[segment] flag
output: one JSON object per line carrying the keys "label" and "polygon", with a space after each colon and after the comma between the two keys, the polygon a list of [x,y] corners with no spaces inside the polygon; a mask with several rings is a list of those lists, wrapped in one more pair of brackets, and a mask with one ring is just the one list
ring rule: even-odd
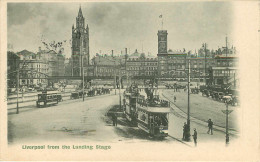
{"label": "flag", "polygon": [[162,18],[162,15],[160,15],[159,18]]}

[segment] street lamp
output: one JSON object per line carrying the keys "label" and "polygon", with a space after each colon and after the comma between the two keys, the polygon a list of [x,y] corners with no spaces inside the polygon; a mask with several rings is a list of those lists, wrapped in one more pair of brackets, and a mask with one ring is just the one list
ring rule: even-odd
{"label": "street lamp", "polygon": [[184,129],[184,135],[185,133],[184,140],[186,141],[190,141],[190,135],[191,137],[190,130],[190,59],[188,62],[188,75],[185,71],[184,73],[187,75],[188,79],[187,78],[188,82],[188,91],[187,89],[188,95],[188,100],[187,115],[187,124],[185,128]]}
{"label": "street lamp", "polygon": [[19,71],[20,67],[20,58],[18,58],[17,61],[18,66],[17,71],[17,87],[16,85],[17,89],[17,103],[16,114],[19,114],[19,88],[20,90],[19,85],[20,83],[19,82],[20,78],[19,80],[19,75],[20,69]]}
{"label": "street lamp", "polygon": [[185,136],[185,140],[188,141],[190,141],[190,135],[191,137],[190,132],[190,61],[189,59],[188,70],[188,104],[187,119],[187,131]]}
{"label": "street lamp", "polygon": [[229,143],[229,135],[228,120],[228,115],[234,110],[228,110],[228,103],[230,100],[228,97],[226,100],[226,104],[225,102],[226,106],[226,110],[222,110],[223,113],[226,114],[226,145],[230,144]]}

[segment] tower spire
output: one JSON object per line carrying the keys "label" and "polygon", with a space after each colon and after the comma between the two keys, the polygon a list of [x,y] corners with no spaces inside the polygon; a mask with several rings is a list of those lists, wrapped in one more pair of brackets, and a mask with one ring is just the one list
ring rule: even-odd
{"label": "tower spire", "polygon": [[81,4],[80,6],[78,14],[78,17],[83,17],[82,11],[81,8]]}

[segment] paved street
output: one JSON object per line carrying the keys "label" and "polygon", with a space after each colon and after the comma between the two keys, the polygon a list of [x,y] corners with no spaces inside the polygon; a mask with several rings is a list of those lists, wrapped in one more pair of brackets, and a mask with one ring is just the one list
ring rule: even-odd
{"label": "paved street", "polygon": [[[190,97],[190,115],[195,118],[206,122],[210,117],[214,123],[214,125],[225,128],[226,115],[220,110],[225,110],[226,108],[225,104],[223,102],[219,102],[214,100],[210,98],[205,97],[200,94],[191,94]],[[173,90],[164,90],[163,93],[166,97],[172,101],[173,101],[174,95],[175,95],[177,99],[175,103],[176,106],[186,113],[187,113],[187,100],[188,100],[187,96],[187,92],[183,92],[183,90],[180,92],[173,92]],[[236,125],[237,121],[236,117],[240,109],[239,107],[229,106],[229,110],[233,110],[233,111],[229,116],[229,126],[231,130],[237,130],[238,132],[238,126]]]}
{"label": "paved street", "polygon": [[116,140],[116,135],[113,131],[112,127],[106,125],[106,119],[105,115],[111,105],[115,104],[117,100],[118,96],[110,96],[99,96],[94,98],[90,98],[86,101],[82,103],[82,100],[72,100],[63,102],[55,106],[44,108],[32,108],[26,111],[19,114],[12,114],[8,116],[9,128],[9,141],[14,142],[25,142],[29,140],[31,141],[29,142],[48,139],[48,141],[54,141],[68,139],[77,139],[85,141],[92,140],[102,140],[107,141],[112,140]]}
{"label": "paved street", "polygon": [[83,103],[81,99],[75,100],[70,100],[62,102],[55,106],[44,108],[37,108],[33,105],[25,107],[20,110],[20,114],[15,114],[15,110],[9,110],[8,121],[9,134],[8,136],[10,144],[14,144],[30,142],[31,143],[48,141],[48,142],[55,141],[57,142],[66,140],[78,142],[100,141],[107,142],[162,142],[173,143],[176,145],[183,145],[181,142],[172,137],[168,137],[162,141],[154,140],[145,133],[136,127],[131,127],[124,118],[118,118],[118,126],[113,128],[111,119],[106,116],[107,111],[114,105],[118,104],[118,95],[105,95],[103,96],[98,96],[89,98]]}
{"label": "paved street", "polygon": [[[190,118],[191,124],[191,135],[194,133],[194,129],[195,127],[198,133],[198,147],[213,147],[216,143],[216,141],[220,145],[225,145],[225,128],[221,127],[215,125],[213,131],[213,135],[209,134],[207,134],[208,129],[207,124],[207,122],[197,118],[192,117]],[[185,111],[173,104],[173,99],[171,102],[172,113],[169,116],[169,135],[174,137],[179,140],[182,140],[183,134],[183,128],[184,122],[187,122],[187,115]],[[238,138],[238,132],[230,130],[230,143]],[[164,98],[166,99],[171,92],[170,90],[164,90],[159,92],[163,99]],[[187,142],[183,142],[186,144],[194,147],[193,139],[192,136],[191,137],[191,141]]]}
{"label": "paved street", "polygon": [[[15,114],[16,109],[8,109],[9,143],[18,143],[30,141],[31,142],[48,139],[48,141],[62,141],[66,139],[79,142],[94,141],[117,142],[121,141],[140,142],[147,142],[151,141],[156,142],[156,140],[151,139],[148,135],[136,127],[131,127],[125,118],[118,118],[118,127],[113,127],[111,119],[106,114],[113,106],[118,104],[118,95],[114,95],[114,91],[111,94],[102,96],[88,97],[84,103],[81,99],[71,100],[67,100],[59,103],[58,105],[45,108],[36,108],[35,104],[29,102],[24,107],[20,108],[20,114]],[[220,110],[222,109],[223,104],[208,98],[199,95],[191,94],[191,134],[193,134],[193,129],[196,128],[198,132],[198,142],[202,143],[211,141],[224,143],[225,139],[225,117]],[[185,144],[193,147],[193,142],[192,137],[190,142],[182,142],[183,124],[186,121],[187,97],[186,93],[182,92],[177,92],[173,93],[172,90],[159,90],[160,97],[169,98],[171,101],[172,112],[169,116],[169,136],[162,142],[173,142],[177,144]],[[206,121],[209,116],[214,122],[215,126],[214,135],[207,134],[207,130],[208,130]],[[234,125],[234,112],[230,119],[230,124]],[[173,95],[177,96],[177,102],[173,105]],[[232,142],[234,136],[232,134],[230,139]],[[206,110],[210,107],[210,111]]]}

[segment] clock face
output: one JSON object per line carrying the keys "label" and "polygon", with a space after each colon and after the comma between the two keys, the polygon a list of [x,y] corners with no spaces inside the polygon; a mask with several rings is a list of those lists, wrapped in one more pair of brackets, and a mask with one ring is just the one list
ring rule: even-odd
{"label": "clock face", "polygon": [[159,53],[166,53],[167,51],[166,46],[166,42],[160,42],[159,45],[158,49],[159,47]]}

